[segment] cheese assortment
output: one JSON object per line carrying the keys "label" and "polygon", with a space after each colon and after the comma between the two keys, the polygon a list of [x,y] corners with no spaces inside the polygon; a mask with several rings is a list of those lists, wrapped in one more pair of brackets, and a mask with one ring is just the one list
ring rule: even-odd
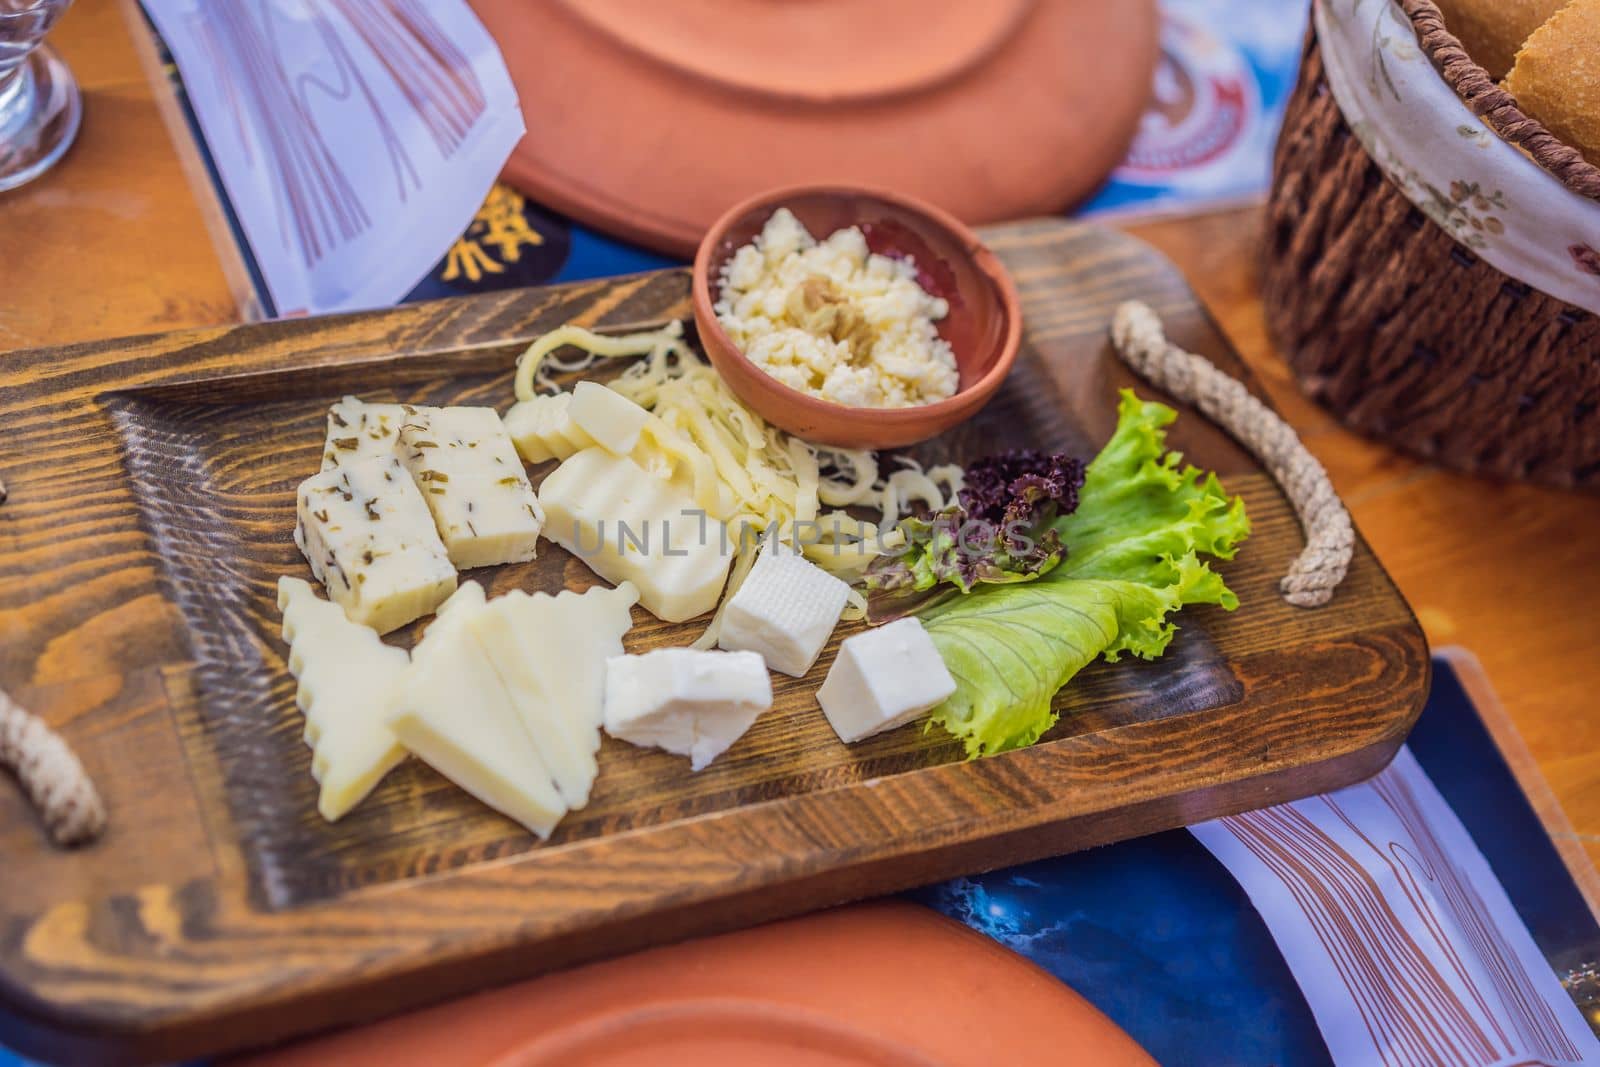
{"label": "cheese assortment", "polygon": [[316,577],[351,620],[384,634],[433,611],[456,589],[457,577],[422,495],[393,455],[375,456],[329,468],[303,482],[298,489],[295,539]]}
{"label": "cheese assortment", "polygon": [[670,482],[649,473],[629,459],[595,446],[573,455],[546,478],[540,490],[548,518],[545,535],[569,551],[607,581],[632,583],[639,588],[641,606],[665,622],[682,622],[713,610],[720,599],[732,558],[732,547],[724,525],[709,516]]}
{"label": "cheese assortment", "polygon": [[313,751],[312,772],[320,786],[319,813],[330,822],[340,819],[373,790],[377,783],[404,758],[404,751],[388,723],[397,684],[410,662],[407,652],[384,644],[373,629],[350,621],[340,606],[318,597],[307,582],[286,576],[278,582],[278,602],[282,617],[282,636],[289,646],[288,668],[297,681],[296,703],[305,717],[304,739]]}
{"label": "cheese assortment", "polygon": [[908,617],[853,636],[843,642],[838,655],[816,697],[839,738],[848,744],[905,725],[948,699],[957,687],[931,638],[916,617]]}
{"label": "cheese assortment", "polygon": [[614,657],[607,662],[604,705],[605,730],[612,736],[645,747],[656,747],[690,758],[692,771],[700,771],[736,741],[772,703],[771,681],[761,657],[754,653],[669,648],[643,654]]}
{"label": "cheese assortment", "polygon": [[[1148,627],[1123,635],[1112,600],[1131,597],[1130,617],[1177,610],[1185,594],[1229,606],[1230,593],[1202,576],[1175,591],[1136,567],[1120,581],[1082,579],[1144,560],[1145,551],[1070,554],[1063,525],[1083,500],[1141,545],[1149,523],[1189,515],[1173,545],[1192,554],[1201,542],[1225,557],[1247,529],[1241,507],[1215,483],[1165,479],[1140,505],[1152,515],[1130,522],[1121,486],[1172,464],[1162,459],[1167,410],[1125,396],[1114,443],[1089,467],[1066,455],[1016,449],[961,467],[924,468],[904,457],[885,475],[874,453],[821,449],[764,423],[683,342],[679,329],[608,339],[569,326],[535,343],[517,370],[517,402],[503,420],[490,408],[372,404],[347,396],[330,409],[322,471],[299,486],[296,539],[330,600],[296,577],[280,581],[280,606],[325,818],[343,817],[408,751],[493,809],[547,839],[569,812],[589,805],[604,760],[602,736],[683,756],[696,773],[727,752],[773,705],[772,671],[800,679],[811,673],[840,622],[864,617],[864,592],[910,598],[905,617],[846,638],[816,693],[817,708],[842,743],[855,743],[928,714],[978,754],[1032,742],[1050,725],[1051,681],[1083,667],[1058,627],[1081,627],[1106,653],[1160,654],[1171,628]],[[488,596],[478,582],[457,583],[456,570],[533,560],[543,536],[615,587]],[[645,356],[607,386],[585,381],[559,392],[541,361],[562,344],[578,344],[595,356]],[[627,654],[636,605],[667,624],[711,618],[694,645]],[[432,612],[437,614],[410,655],[378,636]],[[1040,700],[1013,708],[1013,686],[1038,682]],[[536,493],[523,463],[552,463]],[[880,510],[882,526],[855,519],[849,507]],[[1024,664],[1002,676],[993,662]]]}
{"label": "cheese assortment", "polygon": [[544,515],[513,443],[496,411],[488,408],[455,407],[438,409],[415,409],[400,429],[395,452],[422,493],[453,564],[465,569],[534,559]]}
{"label": "cheese assortment", "polygon": [[837,625],[849,596],[849,586],[774,539],[768,543],[737,591],[725,605],[718,646],[727,650],[745,650],[759,653],[771,669],[799,678],[810,670]]}

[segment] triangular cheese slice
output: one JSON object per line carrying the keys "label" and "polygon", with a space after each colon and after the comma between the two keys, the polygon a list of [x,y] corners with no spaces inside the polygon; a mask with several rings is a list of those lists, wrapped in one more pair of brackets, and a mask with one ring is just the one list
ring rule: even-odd
{"label": "triangular cheese slice", "polygon": [[391,727],[404,746],[482,802],[519,822],[541,838],[547,838],[567,810],[504,685],[474,633],[473,621],[488,610],[481,585],[468,581],[440,609],[437,617],[413,652],[412,664],[398,684]]}
{"label": "triangular cheese slice", "polygon": [[473,630],[506,687],[524,725],[567,806],[574,810],[587,804],[597,769],[606,659],[623,654],[622,638],[632,625],[630,609],[638,600],[638,590],[629,582],[614,589],[594,588],[581,595],[568,591],[555,595],[512,592],[495,600],[473,620]]}

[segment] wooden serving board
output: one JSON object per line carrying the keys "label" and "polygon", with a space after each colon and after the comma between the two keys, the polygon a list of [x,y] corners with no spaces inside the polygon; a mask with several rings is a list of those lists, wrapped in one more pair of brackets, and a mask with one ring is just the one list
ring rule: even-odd
{"label": "wooden serving board", "polygon": [[[337,826],[320,821],[273,597],[277,576],[306,572],[291,541],[296,483],[318,469],[326,406],[339,396],[507,406],[514,355],[533,337],[564,322],[637,329],[688,315],[688,273],[673,272],[337,317],[181,333],[0,356],[0,469],[11,498],[0,510],[0,685],[63,731],[103,788],[112,821],[104,840],[79,852],[54,851],[14,789],[0,789],[0,1041],[77,1061],[178,1059],[356,1021],[584,960],[1164,829],[1342,786],[1383,767],[1424,703],[1429,667],[1423,636],[1406,603],[1363,543],[1334,603],[1314,612],[1286,606],[1274,586],[1302,544],[1290,507],[1255,463],[1194,413],[1175,424],[1173,443],[1246,497],[1256,532],[1225,573],[1243,603],[1238,613],[1189,609],[1164,660],[1093,666],[1060,695],[1061,723],[1039,746],[968,764],[943,733],[903,729],[848,748],[835,739],[812,696],[833,657],[831,646],[808,679],[780,681],[776,707],[710,769],[691,775],[684,760],[606,739],[593,801],[542,844],[413,760]],[[1166,315],[1174,340],[1245,373],[1174,268],[1149,248],[1114,232],[1048,220],[987,231],[1022,290],[1028,333],[1015,373],[980,419],[918,454],[959,460],[1022,444],[1094,452],[1112,430],[1116,388],[1135,383],[1110,352],[1105,330],[1118,301],[1140,296]],[[590,585],[588,570],[551,545],[536,562],[477,574],[492,591]],[[697,630],[639,616],[629,648],[686,642]]]}

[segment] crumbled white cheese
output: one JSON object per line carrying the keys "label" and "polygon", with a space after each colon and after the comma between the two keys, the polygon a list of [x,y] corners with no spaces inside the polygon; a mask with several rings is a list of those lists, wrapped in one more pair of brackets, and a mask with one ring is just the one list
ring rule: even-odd
{"label": "crumbled white cheese", "polygon": [[727,334],[755,365],[792,388],[848,406],[893,408],[924,405],[954,396],[960,382],[951,345],[938,336],[936,323],[948,314],[948,304],[918,285],[914,263],[870,252],[860,228],[841,229],[818,243],[788,209],[779,208],[752,243],[739,249],[723,269],[716,313]]}

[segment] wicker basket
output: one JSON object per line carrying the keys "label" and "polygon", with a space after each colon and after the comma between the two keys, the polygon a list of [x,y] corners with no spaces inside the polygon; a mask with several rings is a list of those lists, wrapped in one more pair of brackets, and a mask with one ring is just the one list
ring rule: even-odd
{"label": "wicker basket", "polygon": [[[1352,133],[1327,82],[1322,54],[1313,29],[1276,157],[1274,189],[1269,203],[1265,285],[1268,324],[1306,391],[1354,429],[1451,467],[1561,486],[1600,487],[1600,318],[1497,271],[1419,211],[1379,168]],[[1399,0],[1416,28],[1419,46],[1457,95],[1493,129],[1582,196],[1600,199],[1600,172],[1523,113],[1447,31],[1433,0]]]}

